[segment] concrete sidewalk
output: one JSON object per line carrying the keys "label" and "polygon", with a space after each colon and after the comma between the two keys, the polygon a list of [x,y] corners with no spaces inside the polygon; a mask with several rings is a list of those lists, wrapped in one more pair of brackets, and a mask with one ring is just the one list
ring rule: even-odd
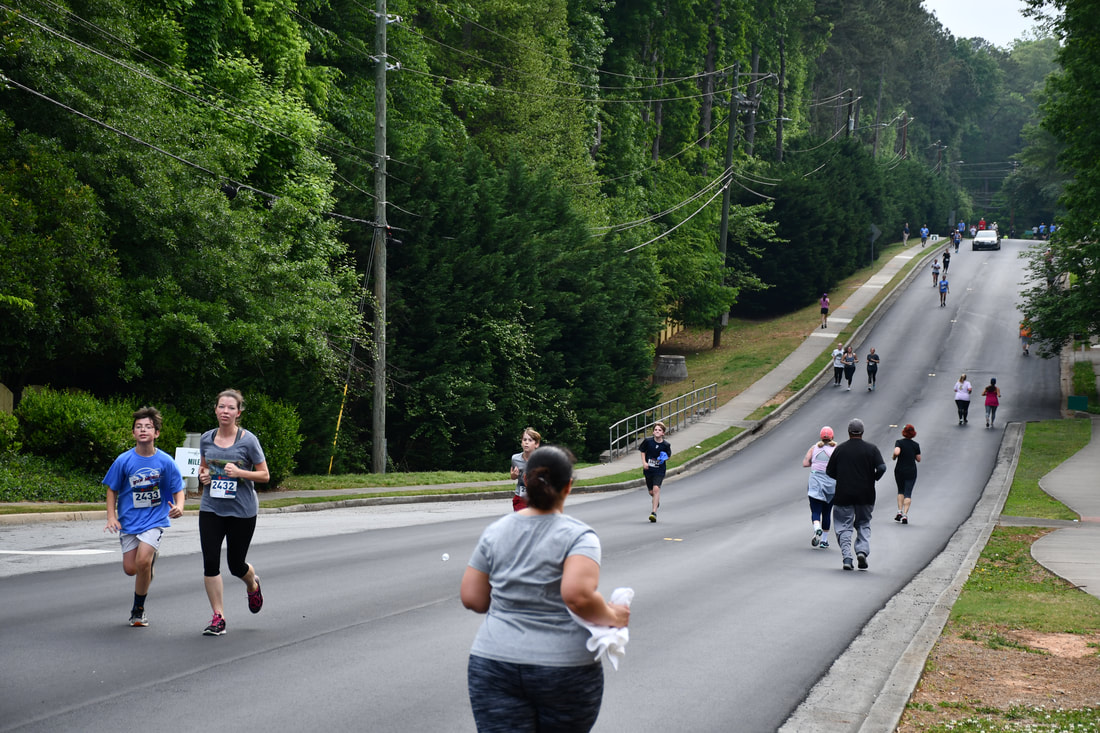
{"label": "concrete sidewalk", "polygon": [[1032,555],[1037,562],[1081,589],[1100,599],[1100,485],[1096,482],[1100,472],[1100,418],[1092,416],[1092,438],[1084,448],[1039,480],[1039,485],[1044,491],[1080,515],[1080,521],[1073,526],[1059,529],[1042,537],[1032,545]]}

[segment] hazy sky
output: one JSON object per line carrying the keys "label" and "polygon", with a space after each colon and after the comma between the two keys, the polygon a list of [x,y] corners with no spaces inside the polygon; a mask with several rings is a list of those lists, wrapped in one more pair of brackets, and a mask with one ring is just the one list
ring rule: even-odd
{"label": "hazy sky", "polygon": [[1032,20],[1024,17],[1020,12],[1025,5],[1024,0],[924,0],[923,4],[926,9],[934,14],[945,28],[957,38],[967,38],[979,36],[1000,47],[1006,47],[1034,25]]}

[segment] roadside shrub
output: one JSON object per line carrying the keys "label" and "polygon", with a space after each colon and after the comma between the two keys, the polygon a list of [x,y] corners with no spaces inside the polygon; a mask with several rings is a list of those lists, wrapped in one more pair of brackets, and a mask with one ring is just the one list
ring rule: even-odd
{"label": "roadside shrub", "polygon": [[35,455],[60,460],[74,467],[94,473],[105,472],[117,455],[132,446],[132,422],[128,413],[120,422],[117,408],[113,410],[89,394],[82,392],[62,392],[44,388],[40,390],[25,391],[16,411],[24,450]]}
{"label": "roadside shrub", "polygon": [[[5,503],[27,501],[52,502],[84,502],[101,504],[105,503],[106,489],[100,482],[100,477],[53,464],[47,459],[32,455],[8,453],[0,455],[0,501]],[[101,473],[106,474],[106,465]]]}
{"label": "roadside shrub", "polygon": [[[25,452],[51,459],[93,474],[104,474],[117,456],[134,446],[132,413],[141,405],[135,398],[125,398],[104,402],[85,392],[63,392],[45,388],[25,392],[16,411],[19,428],[18,434]],[[182,415],[170,408],[159,408],[165,418],[157,445],[174,457],[174,447],[182,445],[185,435]]]}
{"label": "roadside shrub", "polygon": [[294,407],[261,394],[245,395],[245,409],[241,416],[241,424],[255,434],[259,440],[266,457],[271,477],[267,487],[275,488],[291,475],[296,465],[295,457],[303,441],[300,431],[300,417]]}
{"label": "roadside shrub", "polygon": [[18,419],[12,414],[4,412],[0,412],[0,454],[7,453],[18,453],[22,445],[18,440]]}

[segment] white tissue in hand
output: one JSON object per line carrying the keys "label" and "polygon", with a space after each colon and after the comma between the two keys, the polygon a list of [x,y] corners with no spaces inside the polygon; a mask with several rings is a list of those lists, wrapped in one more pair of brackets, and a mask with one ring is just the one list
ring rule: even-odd
{"label": "white tissue in hand", "polygon": [[[589,630],[592,636],[587,642],[587,648],[595,653],[595,660],[599,661],[604,656],[611,662],[613,668],[617,671],[620,659],[625,655],[625,646],[629,640],[629,629],[625,627],[619,628],[592,624],[585,621],[571,611],[570,613],[576,622]],[[609,602],[620,605],[630,606],[634,596],[634,591],[630,588],[617,588],[611,594]]]}

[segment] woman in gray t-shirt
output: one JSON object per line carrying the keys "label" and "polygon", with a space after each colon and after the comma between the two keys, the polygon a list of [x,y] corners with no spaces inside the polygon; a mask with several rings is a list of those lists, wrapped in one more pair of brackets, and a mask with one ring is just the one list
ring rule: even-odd
{"label": "woman in gray t-shirt", "polygon": [[627,627],[630,614],[628,606],[607,603],[598,591],[600,546],[596,533],[582,522],[563,514],[564,501],[572,489],[572,454],[557,446],[536,448],[526,464],[527,508],[497,520],[483,532],[462,579],[460,595],[465,608],[487,614],[472,645],[468,666],[468,687],[474,718],[480,731],[590,730],[598,716],[603,690],[603,669],[585,645],[591,634],[570,617],[570,610],[589,623],[614,627]]}
{"label": "woman in gray t-shirt", "polygon": [[227,565],[231,574],[241,579],[246,585],[249,610],[257,614],[264,604],[260,584],[253,566],[245,560],[255,528],[258,504],[253,482],[267,482],[270,477],[265,456],[256,435],[237,426],[243,407],[243,397],[237,390],[226,390],[219,394],[215,410],[219,427],[203,434],[200,439],[200,480],[203,490],[200,506],[199,528],[204,568],[204,583],[213,614],[211,622],[202,633],[206,635],[223,635],[226,629],[223,602],[223,584],[220,572],[221,546],[225,542]]}

